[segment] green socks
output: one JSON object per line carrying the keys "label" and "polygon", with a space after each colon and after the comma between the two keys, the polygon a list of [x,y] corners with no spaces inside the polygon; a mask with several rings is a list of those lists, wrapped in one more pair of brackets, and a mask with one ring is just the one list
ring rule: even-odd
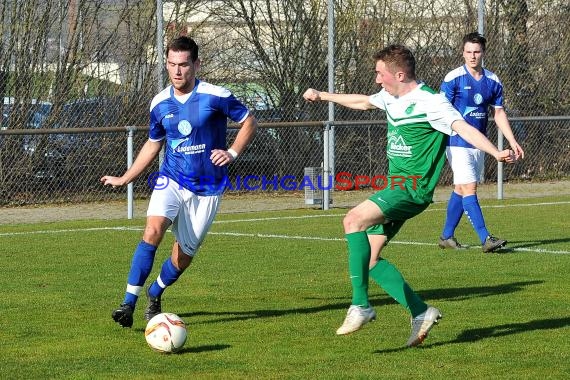
{"label": "green socks", "polygon": [[384,259],[380,259],[372,269],[368,269],[371,252],[366,231],[347,234],[345,235],[348,245],[348,251],[349,271],[352,288],[352,305],[357,305],[365,308],[369,307],[368,294],[368,286],[369,276],[377,282],[384,291],[404,307],[409,310],[413,317],[414,317],[426,311],[428,306],[411,288],[405,281],[403,277],[396,267],[388,261]]}
{"label": "green socks", "polygon": [[350,233],[345,235],[348,245],[348,251],[349,271],[352,288],[352,305],[356,305],[368,308],[369,306],[368,297],[369,263],[371,250],[367,235],[365,231]]}
{"label": "green socks", "polygon": [[375,280],[385,292],[396,300],[396,301],[409,310],[413,317],[414,317],[426,311],[428,306],[410,287],[405,281],[403,277],[396,267],[385,259],[380,259],[374,267],[369,270],[370,276]]}

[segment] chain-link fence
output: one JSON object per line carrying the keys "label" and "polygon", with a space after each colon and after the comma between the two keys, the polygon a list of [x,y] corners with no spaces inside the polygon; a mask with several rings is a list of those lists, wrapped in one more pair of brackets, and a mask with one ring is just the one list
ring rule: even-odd
{"label": "chain-link fence", "polygon": [[[230,170],[233,176],[243,173],[273,176],[302,176],[304,167],[319,167],[323,161],[323,122],[330,117],[327,104],[306,104],[301,96],[306,88],[328,89],[329,35],[333,37],[334,80],[336,92],[375,93],[372,53],[390,42],[405,43],[415,52],[419,77],[436,89],[447,72],[462,64],[461,39],[464,34],[482,28],[488,41],[485,63],[504,83],[506,107],[516,136],[528,157],[516,166],[505,166],[505,180],[523,179],[528,180],[562,178],[569,176],[569,157],[570,73],[570,31],[566,26],[570,13],[568,1],[502,0],[451,2],[442,0],[354,1],[199,1],[54,0],[0,1],[2,40],[0,52],[0,91],[4,97],[0,138],[0,198],[3,205],[55,202],[107,200],[122,196],[99,185],[101,174],[122,174],[126,165],[126,126],[146,126],[150,99],[165,86],[161,48],[173,35],[189,34],[199,42],[202,65],[199,78],[228,87],[251,108],[263,125],[251,147]],[[382,112],[356,112],[336,106],[334,169],[355,174],[385,173],[385,137]],[[141,198],[150,194],[145,180],[135,182],[135,194]],[[143,127],[134,134],[135,152],[147,138]],[[496,166],[487,159],[487,180],[496,178]],[[334,28],[329,28],[329,7],[334,7]],[[450,173],[447,168],[440,181],[449,183]],[[490,138],[496,142],[495,128],[490,127]],[[93,133],[73,128],[92,128]],[[342,125],[341,121],[352,121],[353,125]]]}
{"label": "chain-link fence", "polygon": [[[125,199],[125,189],[112,190],[100,184],[99,180],[104,174],[119,175],[127,169],[129,134],[130,130],[133,150],[137,151],[147,139],[147,128],[101,128],[95,133],[69,128],[65,134],[47,130],[35,130],[33,135],[24,135],[22,130],[3,131],[0,137],[0,182],[2,205],[7,206],[41,203],[81,202]],[[308,188],[319,190],[327,187],[324,179],[319,178],[320,182],[305,182],[305,168],[320,168],[323,163],[324,148],[323,131],[328,123],[316,122],[263,124],[246,152],[230,166],[229,180],[226,187],[229,192],[270,192],[277,194],[292,191],[302,192]],[[539,181],[568,178],[570,172],[570,116],[553,118],[533,117],[511,119],[528,156],[515,165],[504,165],[504,181]],[[384,122],[333,122],[335,133],[335,170],[330,184],[334,190],[350,190],[383,185],[382,181],[375,183],[358,183],[357,177],[370,179],[387,174],[386,145],[386,128]],[[158,171],[158,161],[134,182],[133,191],[136,198],[144,198],[149,195]],[[485,178],[493,183],[497,177],[497,163],[493,160],[486,160]],[[440,184],[451,184],[451,171],[447,165],[440,179]],[[229,142],[236,136],[236,129],[229,129],[228,135]],[[497,139],[494,128],[490,139]]]}

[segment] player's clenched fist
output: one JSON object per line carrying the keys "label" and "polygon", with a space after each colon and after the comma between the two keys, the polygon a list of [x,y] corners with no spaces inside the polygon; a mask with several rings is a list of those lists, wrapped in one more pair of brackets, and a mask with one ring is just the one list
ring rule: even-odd
{"label": "player's clenched fist", "polygon": [[303,95],[303,98],[308,101],[320,101],[320,92],[314,89],[310,88],[308,89],[307,89]]}

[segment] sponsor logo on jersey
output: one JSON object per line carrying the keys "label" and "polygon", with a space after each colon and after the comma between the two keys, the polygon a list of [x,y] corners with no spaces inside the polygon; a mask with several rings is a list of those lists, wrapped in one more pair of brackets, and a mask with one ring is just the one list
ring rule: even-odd
{"label": "sponsor logo on jersey", "polygon": [[466,107],[465,111],[463,112],[463,116],[470,116],[468,117],[479,119],[487,117],[485,112],[475,112],[479,109],[476,107]]}
{"label": "sponsor logo on jersey", "polygon": [[408,115],[412,114],[413,111],[415,107],[416,103],[412,103],[406,108],[405,113]]}
{"label": "sponsor logo on jersey", "polygon": [[189,140],[188,138],[184,138],[182,139],[175,139],[171,140],[170,145],[172,150],[175,151],[176,151],[176,148],[183,143]]}
{"label": "sponsor logo on jersey", "polygon": [[172,114],[167,114],[164,118],[167,119],[172,118],[175,116]]}
{"label": "sponsor logo on jersey", "polygon": [[482,104],[483,100],[483,98],[481,94],[480,93],[476,93],[473,98],[474,102],[478,105]]}
{"label": "sponsor logo on jersey", "polygon": [[203,153],[205,150],[206,144],[197,144],[199,145],[180,146],[180,145],[176,147],[175,152],[187,154],[196,154]]}
{"label": "sponsor logo on jersey", "polygon": [[178,130],[181,134],[185,136],[190,135],[191,131],[192,131],[192,127],[189,121],[185,120],[181,120],[178,124]]}
{"label": "sponsor logo on jersey", "polygon": [[393,157],[412,157],[412,147],[407,145],[401,135],[397,135],[399,136],[394,136],[390,137],[388,141],[388,145],[387,154]]}

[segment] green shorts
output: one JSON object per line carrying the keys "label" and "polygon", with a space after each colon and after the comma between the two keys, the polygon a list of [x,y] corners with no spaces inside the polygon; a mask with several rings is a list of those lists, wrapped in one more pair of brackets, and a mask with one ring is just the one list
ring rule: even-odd
{"label": "green shorts", "polygon": [[388,240],[393,238],[407,220],[421,213],[428,207],[431,202],[426,202],[413,197],[406,189],[393,189],[388,188],[381,190],[368,198],[380,208],[386,219],[386,223],[381,225],[375,225],[368,228],[366,232],[372,235],[386,235]]}

